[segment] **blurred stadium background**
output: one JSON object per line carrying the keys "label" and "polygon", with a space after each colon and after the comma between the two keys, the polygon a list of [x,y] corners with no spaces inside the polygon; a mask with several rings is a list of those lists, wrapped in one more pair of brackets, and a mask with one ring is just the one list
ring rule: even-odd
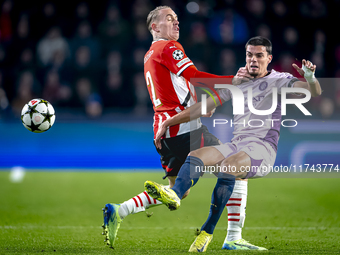
{"label": "blurred stadium background", "polygon": [[[153,146],[152,119],[153,113],[143,74],[143,58],[151,43],[152,38],[144,23],[150,10],[159,5],[168,5],[178,14],[180,25],[180,42],[199,70],[220,74],[235,74],[244,63],[244,45],[251,36],[262,35],[272,40],[274,58],[270,67],[278,71],[286,71],[300,77],[290,64],[300,63],[303,58],[308,59],[317,65],[316,76],[324,81],[322,96],[311,100],[306,106],[313,116],[305,117],[297,109],[291,108],[286,118],[296,118],[300,124],[294,128],[283,128],[276,164],[337,164],[340,150],[340,83],[336,78],[340,76],[340,43],[337,37],[334,21],[339,17],[340,1],[307,0],[301,1],[230,0],[220,1],[170,1],[129,0],[123,1],[30,1],[6,0],[1,3],[0,29],[0,169],[6,169],[16,166],[39,169],[160,169],[159,157]],[[24,104],[36,97],[50,101],[56,110],[56,122],[52,129],[42,134],[29,133],[21,124],[20,113]],[[231,131],[214,128],[207,122],[208,128],[225,142],[230,138]],[[230,104],[219,109],[214,117],[231,118]]]}

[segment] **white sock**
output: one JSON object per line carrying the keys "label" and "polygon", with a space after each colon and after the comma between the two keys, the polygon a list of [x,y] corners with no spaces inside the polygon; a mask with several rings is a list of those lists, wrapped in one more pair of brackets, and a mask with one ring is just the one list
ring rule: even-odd
{"label": "white sock", "polygon": [[247,198],[247,189],[248,181],[236,180],[233,192],[231,196],[226,205],[228,212],[228,226],[227,235],[224,242],[229,241],[233,241],[237,240],[242,239],[242,230],[244,223],[246,214],[245,214]]}
{"label": "white sock", "polygon": [[146,191],[144,191],[136,196],[122,203],[118,210],[119,216],[121,217],[122,221],[126,216],[144,211],[153,206],[159,205],[163,204],[159,201],[150,197]]}

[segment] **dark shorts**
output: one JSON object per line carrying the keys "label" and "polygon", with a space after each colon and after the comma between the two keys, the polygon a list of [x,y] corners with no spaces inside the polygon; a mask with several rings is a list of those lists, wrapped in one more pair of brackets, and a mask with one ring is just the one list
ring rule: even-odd
{"label": "dark shorts", "polygon": [[206,126],[202,126],[202,127],[194,131],[180,135],[175,137],[163,139],[161,140],[162,150],[157,149],[157,151],[161,157],[160,158],[162,166],[166,174],[163,178],[164,179],[168,176],[177,176],[178,172],[188,156],[189,152],[206,146],[213,146],[220,145],[219,140],[212,134],[208,130]]}

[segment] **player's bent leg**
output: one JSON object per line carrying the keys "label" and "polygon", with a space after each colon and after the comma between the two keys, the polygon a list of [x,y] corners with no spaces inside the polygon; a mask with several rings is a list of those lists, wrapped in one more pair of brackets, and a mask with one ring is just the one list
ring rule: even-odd
{"label": "player's bent leg", "polygon": [[208,164],[217,164],[223,159],[223,155],[217,151],[214,147],[205,147],[200,149],[190,152],[189,156],[187,157],[178,174],[174,187],[172,188],[178,197],[182,198],[185,193],[198,182],[199,178],[203,175],[205,171],[204,166]]}
{"label": "player's bent leg", "polygon": [[120,216],[122,220],[129,215],[134,214],[141,212],[143,212],[147,209],[162,204],[161,202],[156,200],[149,196],[146,191],[143,192],[122,203],[119,209],[119,216]]}

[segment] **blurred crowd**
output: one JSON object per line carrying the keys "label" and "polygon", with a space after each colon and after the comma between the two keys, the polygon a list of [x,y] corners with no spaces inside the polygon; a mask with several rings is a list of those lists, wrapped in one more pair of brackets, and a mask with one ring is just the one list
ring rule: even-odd
{"label": "blurred crowd", "polygon": [[0,25],[0,119],[19,117],[23,105],[33,98],[43,98],[51,102],[54,107],[62,112],[75,112],[91,118],[98,118],[109,112],[121,112],[142,115],[152,112],[152,107],[147,90],[143,73],[143,63],[144,55],[151,45],[152,37],[146,27],[146,18],[149,12],[158,5],[168,5],[177,13],[180,23],[180,42],[199,70],[221,75],[235,74],[245,63],[244,45],[250,37],[258,35],[264,36],[272,40],[274,57],[270,67],[278,71],[290,72],[300,78],[298,73],[292,67],[292,62],[300,65],[303,58],[311,60],[317,66],[316,77],[326,79],[328,84],[322,84],[324,92],[321,97],[314,98],[307,104],[314,117],[328,119],[339,117],[340,107],[340,83],[335,78],[340,78],[340,43],[333,28],[340,8],[340,1],[304,0],[300,1],[266,0],[246,0],[242,1],[230,0],[213,1],[209,0],[187,1],[159,0],[93,1],[33,1],[5,0],[1,4]]}

